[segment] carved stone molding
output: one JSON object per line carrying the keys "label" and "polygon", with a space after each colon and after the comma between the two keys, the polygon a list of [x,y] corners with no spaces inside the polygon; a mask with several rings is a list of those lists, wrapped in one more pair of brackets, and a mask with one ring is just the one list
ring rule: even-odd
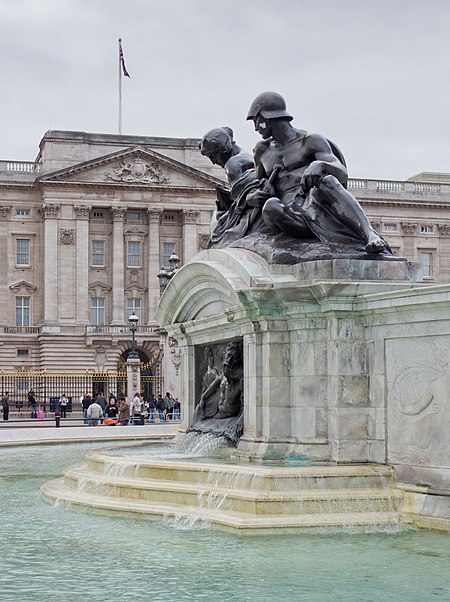
{"label": "carved stone molding", "polygon": [[378,221],[371,221],[370,224],[372,227],[376,232],[380,232],[381,227],[381,223]]}
{"label": "carved stone molding", "polygon": [[200,250],[204,250],[208,248],[208,245],[210,238],[209,234],[199,234],[198,237],[198,249]]}
{"label": "carved stone molding", "polygon": [[78,206],[74,206],[74,209],[77,219],[84,220],[90,219],[89,218],[90,211],[91,207],[89,206],[82,205]]}
{"label": "carved stone molding", "polygon": [[183,210],[183,223],[186,224],[195,224],[197,221],[200,212],[197,210]]}
{"label": "carved stone molding", "polygon": [[114,181],[126,183],[144,183],[163,184],[169,182],[169,177],[163,174],[161,167],[156,160],[151,160],[145,159],[139,156],[123,158],[120,164],[106,172],[105,173],[106,177]]}
{"label": "carved stone molding", "polygon": [[93,350],[94,357],[94,361],[98,367],[99,371],[103,371],[107,360],[107,348],[104,348],[106,347],[100,345],[100,346],[95,347]]}
{"label": "carved stone molding", "polygon": [[0,206],[0,217],[5,218],[7,218],[9,215],[11,210],[11,206]]}
{"label": "carved stone molding", "polygon": [[159,223],[161,218],[162,212],[162,210],[160,209],[148,208],[147,210],[149,223]]}
{"label": "carved stone molding", "polygon": [[178,376],[181,363],[181,351],[178,347],[178,341],[170,336],[168,342],[170,349],[170,355],[172,363],[174,366],[177,376]]}
{"label": "carved stone molding", "polygon": [[69,245],[73,244],[75,235],[75,230],[73,229],[61,228],[60,231],[60,239],[61,243],[65,245]]}
{"label": "carved stone molding", "polygon": [[123,221],[126,213],[126,209],[121,207],[111,207],[111,211],[113,219],[113,221]]}
{"label": "carved stone molding", "polygon": [[57,218],[60,210],[60,205],[44,205],[39,208],[39,213],[44,220],[49,218],[53,219]]}
{"label": "carved stone molding", "polygon": [[438,224],[438,229],[440,236],[444,236],[446,237],[450,236],[450,224]]}
{"label": "carved stone molding", "polygon": [[401,226],[404,234],[408,235],[412,235],[416,233],[417,229],[417,224],[413,223],[403,223],[402,221]]}
{"label": "carved stone molding", "polygon": [[138,226],[128,226],[124,232],[125,235],[129,235],[138,236],[142,237],[147,235],[147,233],[142,227]]}

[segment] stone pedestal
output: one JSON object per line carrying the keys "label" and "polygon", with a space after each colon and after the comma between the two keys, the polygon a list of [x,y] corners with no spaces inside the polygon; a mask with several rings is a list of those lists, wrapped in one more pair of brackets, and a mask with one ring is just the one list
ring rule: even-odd
{"label": "stone pedestal", "polygon": [[418,267],[405,261],[374,261],[341,259],[293,265],[269,265],[255,253],[240,248],[204,251],[181,269],[169,284],[158,309],[157,319],[179,343],[183,359],[183,398],[188,406],[187,421],[191,420],[198,397],[198,385],[195,381],[195,348],[241,338],[244,351],[244,431],[236,452],[240,458],[257,461],[294,459],[305,455],[315,460],[343,463],[377,462],[391,464],[405,482],[416,484],[420,481],[442,492],[444,482],[450,482],[450,460],[443,425],[449,410],[445,391],[449,380],[448,361],[450,354],[450,285],[430,286],[417,281]]}
{"label": "stone pedestal", "polygon": [[140,392],[140,370],[141,362],[139,357],[135,358],[127,358],[127,397],[130,402],[133,399],[135,392]]}

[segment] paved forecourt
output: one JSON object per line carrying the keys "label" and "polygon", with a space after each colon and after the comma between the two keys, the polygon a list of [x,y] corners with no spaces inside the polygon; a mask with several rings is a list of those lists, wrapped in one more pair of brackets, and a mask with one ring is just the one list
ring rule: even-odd
{"label": "paved forecourt", "polygon": [[30,427],[24,426],[17,428],[6,427],[5,423],[0,423],[0,446],[58,443],[64,443],[98,441],[125,441],[159,439],[173,439],[178,431],[180,424],[167,422],[154,424],[119,426],[109,426],[101,425],[92,427],[84,425],[80,426],[46,427],[36,424]]}

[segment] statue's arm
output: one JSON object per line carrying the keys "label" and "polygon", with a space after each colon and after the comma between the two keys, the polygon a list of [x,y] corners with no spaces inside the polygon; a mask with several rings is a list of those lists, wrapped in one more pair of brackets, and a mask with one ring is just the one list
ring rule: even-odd
{"label": "statue's arm", "polygon": [[330,145],[324,137],[316,134],[309,134],[305,140],[305,151],[311,157],[311,162],[305,170],[303,174],[301,183],[304,190],[308,190],[314,186],[319,186],[323,177],[327,175],[331,175],[337,178],[343,185],[347,180],[347,171],[345,167],[333,153]]}

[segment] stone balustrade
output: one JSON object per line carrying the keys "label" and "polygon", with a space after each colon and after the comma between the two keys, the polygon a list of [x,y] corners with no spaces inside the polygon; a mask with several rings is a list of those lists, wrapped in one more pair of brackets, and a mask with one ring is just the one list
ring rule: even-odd
{"label": "stone balustrade", "polygon": [[0,161],[0,172],[28,173],[33,173],[39,171],[39,164],[34,162],[20,161]]}

